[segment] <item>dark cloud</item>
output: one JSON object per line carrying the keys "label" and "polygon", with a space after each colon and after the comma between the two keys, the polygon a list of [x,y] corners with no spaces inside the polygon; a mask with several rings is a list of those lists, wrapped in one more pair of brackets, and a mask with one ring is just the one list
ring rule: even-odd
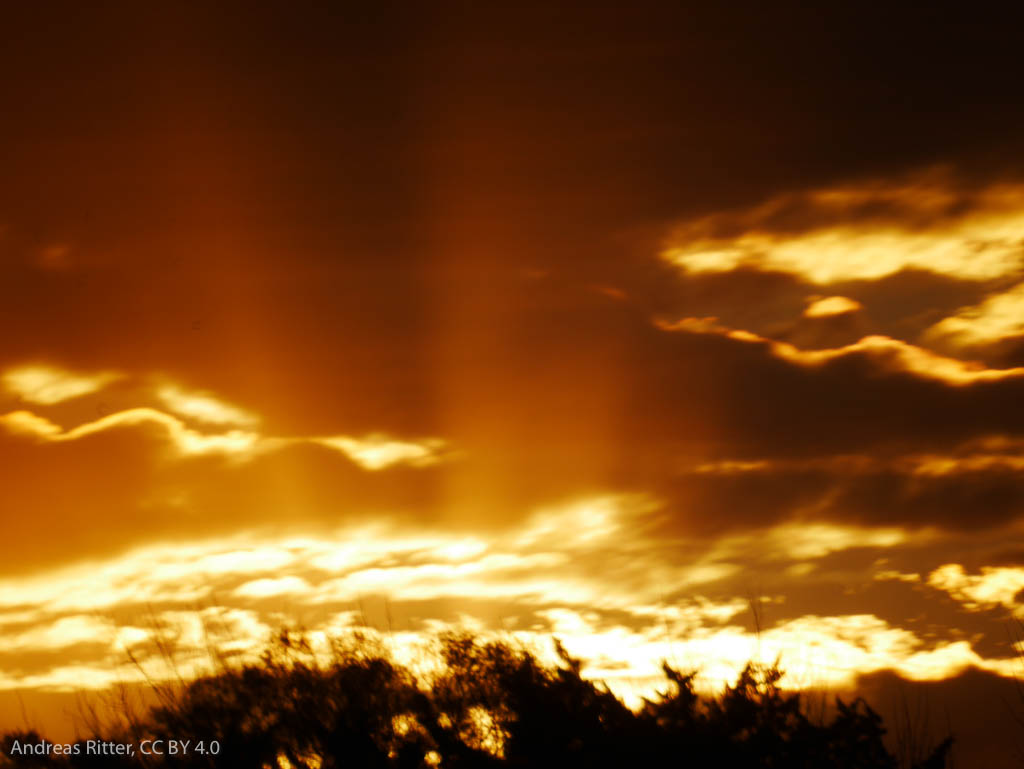
{"label": "dark cloud", "polygon": [[934,477],[910,477],[895,473],[885,473],[844,485],[834,503],[834,508],[839,514],[861,522],[874,524],[891,522],[912,523],[919,525],[936,525],[952,529],[992,527],[1017,518],[1024,512],[1024,479],[1019,471],[997,470],[966,472]]}
{"label": "dark cloud", "polygon": [[[992,291],[1007,287],[1013,281],[1013,277],[990,280],[965,280],[921,269],[907,269],[874,281],[852,281],[835,284],[831,289],[859,300],[869,309],[872,319],[885,334],[893,337],[917,341],[930,348],[935,348],[928,340],[921,340],[922,333],[930,326],[965,306],[976,304]],[[998,361],[989,358],[991,365],[1001,365]],[[948,348],[942,352],[950,353]]]}
{"label": "dark cloud", "polygon": [[901,472],[883,470],[865,473],[832,473],[821,470],[767,470],[741,473],[688,475],[653,486],[667,501],[674,515],[663,522],[669,531],[679,534],[736,532],[792,520],[830,522],[844,524],[907,527],[914,531],[933,526],[952,531],[996,528],[1020,519],[1024,512],[1021,473],[1007,470],[959,473],[943,477],[920,477]]}

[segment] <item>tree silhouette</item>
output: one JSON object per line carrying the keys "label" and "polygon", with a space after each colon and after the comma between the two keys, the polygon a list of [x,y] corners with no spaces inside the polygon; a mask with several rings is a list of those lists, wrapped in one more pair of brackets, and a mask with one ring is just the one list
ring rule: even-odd
{"label": "tree silhouette", "polygon": [[[885,748],[882,719],[861,699],[848,703],[837,698],[833,718],[814,724],[803,712],[801,694],[783,691],[778,685],[782,674],[777,665],[748,664],[736,681],[717,697],[701,697],[694,691],[694,675],[663,665],[668,688],[633,711],[606,687],[582,677],[582,665],[556,641],[559,664],[542,664],[531,651],[503,642],[482,642],[466,634],[441,637],[437,672],[422,681],[365,636],[335,646],[329,662],[320,661],[302,637],[284,631],[257,664],[222,668],[218,673],[194,680],[139,719],[111,731],[103,739],[140,744],[142,740],[191,740],[190,752],[124,758],[88,755],[58,756],[11,755],[13,741],[40,742],[39,734],[11,732],[5,735],[0,766],[26,767],[146,766],[151,767],[294,767],[298,769],[332,769],[336,767],[488,769],[499,767],[579,767],[593,769],[628,766],[761,767],[776,769],[898,769],[898,760]],[[913,769],[939,769],[946,766],[951,740],[946,740]]]}

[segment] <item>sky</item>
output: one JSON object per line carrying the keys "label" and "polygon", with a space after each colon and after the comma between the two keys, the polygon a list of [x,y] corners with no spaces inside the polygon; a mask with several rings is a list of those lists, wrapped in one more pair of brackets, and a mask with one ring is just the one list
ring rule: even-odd
{"label": "sky", "polygon": [[539,640],[555,632],[593,675],[634,698],[651,691],[664,658],[699,668],[709,687],[729,681],[748,658],[780,659],[790,685],[872,692],[918,686],[960,705],[964,747],[1004,757],[969,719],[1007,720],[1009,706],[991,694],[1020,676],[1024,578],[1024,104],[1018,97],[1021,24],[997,4],[813,8],[788,2],[721,7],[692,3],[337,4],[107,4],[7,7],[0,30],[0,169],[0,717],[56,723],[59,697],[133,681],[165,633],[187,654],[211,633],[237,653],[255,650],[282,624],[298,624],[322,638],[367,623],[406,645],[449,626]]}

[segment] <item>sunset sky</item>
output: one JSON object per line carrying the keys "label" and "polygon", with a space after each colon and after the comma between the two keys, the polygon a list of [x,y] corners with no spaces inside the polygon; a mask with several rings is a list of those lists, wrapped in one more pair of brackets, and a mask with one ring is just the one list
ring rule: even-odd
{"label": "sunset sky", "polygon": [[205,618],[230,649],[256,649],[284,622],[331,634],[365,622],[404,642],[452,625],[540,638],[552,631],[618,692],[649,693],[663,659],[699,668],[711,686],[730,680],[750,657],[780,658],[790,684],[873,691],[894,681],[929,682],[993,724],[1009,716],[999,695],[1022,670],[1016,623],[1024,618],[1024,108],[1020,95],[1021,22],[974,5],[799,10],[796,4],[504,4],[215,4],[108,3],[5,7],[0,31],[0,560],[0,728],[19,724],[23,704],[43,724],[59,723],[69,695],[135,679],[126,653],[147,658],[155,626],[200,649]]}

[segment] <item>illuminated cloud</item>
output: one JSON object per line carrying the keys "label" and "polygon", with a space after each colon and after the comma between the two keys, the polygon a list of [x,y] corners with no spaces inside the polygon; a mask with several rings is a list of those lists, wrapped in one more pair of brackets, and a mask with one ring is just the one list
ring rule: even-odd
{"label": "illuminated cloud", "polygon": [[533,545],[544,543],[561,547],[574,546],[585,546],[607,540],[621,530],[625,517],[650,512],[658,506],[654,500],[640,495],[628,496],[614,496],[591,498],[550,509],[540,510],[531,517],[519,539],[519,543]]}
{"label": "illuminated cloud", "polygon": [[[212,646],[225,653],[255,656],[283,615],[251,608],[286,603],[319,619],[307,625],[317,648],[329,651],[329,638],[356,628],[359,614],[351,607],[364,596],[384,596],[395,608],[440,600],[468,606],[512,601],[524,619],[504,626],[504,636],[546,649],[552,631],[585,663],[584,675],[603,680],[633,703],[662,684],[661,661],[699,669],[702,688],[715,689],[733,680],[749,659],[782,660],[788,686],[849,686],[861,674],[892,669],[913,680],[937,680],[973,667],[1010,676],[1007,660],[983,657],[963,639],[929,640],[871,614],[799,614],[755,631],[737,624],[746,613],[749,599],[733,595],[713,600],[696,593],[665,602],[665,593],[698,583],[685,581],[701,569],[737,572],[725,559],[744,560],[759,551],[776,558],[819,559],[852,547],[897,546],[907,539],[896,529],[787,524],[721,540],[695,562],[659,562],[660,549],[625,529],[631,513],[652,503],[628,498],[595,498],[541,511],[516,531],[475,538],[437,531],[415,535],[383,527],[341,530],[330,537],[238,537],[185,545],[163,545],[144,548],[100,562],[0,582],[0,622],[6,630],[0,653],[94,647],[73,666],[45,661],[16,675],[0,676],[0,689],[27,687],[54,689],[106,687],[118,680],[137,680],[124,650],[130,649],[149,679],[172,676],[153,641],[158,637],[174,648],[178,672],[202,672]],[[1010,586],[1002,576],[998,589],[965,582],[963,573],[942,566],[941,579],[991,600],[1005,600]],[[430,640],[421,630],[391,633],[384,641],[413,660]],[[486,635],[501,627],[463,610],[461,624]],[[555,522],[582,527],[581,535],[558,540]],[[444,629],[450,622],[424,617],[423,631]],[[633,552],[646,554],[644,563],[634,564]],[[665,543],[666,553],[681,543]],[[876,582],[890,577],[879,571]]]}
{"label": "illuminated cloud", "polygon": [[[439,438],[409,440],[378,434],[356,437],[342,435],[326,437],[294,437],[282,438],[265,436],[251,428],[260,421],[256,415],[229,404],[209,393],[188,391],[174,385],[161,385],[155,394],[172,414],[146,406],[125,409],[65,430],[46,418],[23,409],[0,415],[0,426],[12,434],[29,435],[44,441],[60,442],[71,441],[117,428],[154,426],[161,428],[176,451],[183,456],[218,453],[247,457],[258,451],[306,443],[320,445],[341,452],[361,468],[374,471],[398,465],[421,468],[433,466],[450,456],[449,443]],[[12,391],[17,390],[24,398],[47,404],[93,391],[120,375],[98,374],[88,377],[78,377],[58,370],[35,367],[22,367],[5,372],[3,381]],[[201,423],[209,428],[221,428],[221,431],[201,431],[187,425],[183,419]]]}
{"label": "illuminated cloud", "polygon": [[1018,273],[1022,267],[1020,241],[1024,234],[1024,185],[1000,184],[969,194],[958,191],[946,177],[932,173],[904,183],[872,182],[781,195],[746,211],[714,214],[680,224],[661,256],[692,273],[729,271],[743,267],[794,273],[820,285],[847,280],[873,280],[907,269],[926,270],[967,280],[985,280]]}
{"label": "illuminated cloud", "polygon": [[908,534],[898,527],[863,527],[823,523],[792,522],[782,524],[763,530],[757,530],[721,539],[715,546],[715,552],[720,557],[748,556],[753,552],[760,550],[770,554],[773,558],[801,560],[822,558],[830,553],[858,547],[893,547],[907,541]]}
{"label": "illuminated cloud", "polygon": [[944,356],[903,341],[879,335],[867,336],[855,343],[836,348],[817,350],[802,350],[789,343],[772,340],[745,330],[732,329],[719,325],[716,318],[685,318],[674,322],[659,322],[659,327],[665,330],[701,334],[718,335],[741,343],[765,345],[775,357],[804,368],[814,368],[847,358],[862,357],[867,359],[880,371],[903,372],[957,386],[1011,379],[1024,380],[1024,366],[1003,369],[989,368],[981,364]]}
{"label": "illuminated cloud", "polygon": [[293,576],[278,578],[263,578],[247,582],[236,588],[235,595],[252,598],[261,598],[285,595],[300,595],[310,592],[310,585],[302,578]]}
{"label": "illuminated cloud", "polygon": [[[612,689],[637,705],[661,683],[660,664],[667,660],[677,667],[698,670],[697,688],[715,692],[732,683],[748,661],[771,662],[778,659],[785,673],[782,685],[789,688],[822,687],[831,689],[851,687],[859,676],[890,669],[911,680],[934,681],[957,675],[971,666],[1006,676],[1013,676],[1014,659],[984,659],[965,640],[929,644],[908,629],[896,627],[871,614],[827,616],[804,615],[755,633],[733,625],[709,624],[680,633],[663,622],[639,629],[607,625],[597,613],[557,607],[540,613],[571,654],[584,660],[584,675],[606,681]],[[544,631],[514,633],[521,640],[543,649]]]}
{"label": "illuminated cloud", "polygon": [[107,665],[72,664],[50,668],[41,673],[19,676],[7,674],[0,674],[0,689],[15,690],[36,689],[54,692],[76,692],[107,689],[127,683],[141,683],[146,681],[147,677],[144,672],[132,669],[126,665],[117,668]]}
{"label": "illuminated cloud", "polygon": [[1024,601],[1020,600],[1020,594],[1024,587],[1024,568],[1016,567],[982,567],[978,575],[967,574],[961,564],[946,564],[932,571],[927,578],[928,585],[946,592],[970,609],[984,609],[1001,606],[1014,611],[1019,616],[1024,616]]}
{"label": "illuminated cloud", "polygon": [[417,441],[401,440],[377,433],[359,438],[347,436],[335,436],[309,439],[310,441],[342,452],[358,465],[368,470],[381,470],[394,465],[404,464],[414,467],[427,467],[441,462],[447,445],[443,439],[429,438]]}
{"label": "illuminated cloud", "polygon": [[[153,631],[171,639],[181,657],[199,664],[209,664],[209,645],[213,644],[222,652],[250,651],[255,653],[271,636],[272,628],[264,623],[254,611],[235,607],[212,606],[199,610],[165,610],[154,616]],[[153,661],[166,666],[167,661],[158,653]],[[207,649],[205,655],[202,650],[205,645]]]}
{"label": "illuminated cloud", "polygon": [[137,643],[144,640],[147,636],[146,632],[137,627],[126,625],[119,626],[110,620],[92,615],[69,615],[63,616],[48,623],[43,622],[17,633],[8,632],[0,641],[0,653],[30,653],[42,650],[49,651],[64,649],[81,644],[95,644],[107,647]]}
{"label": "illuminated cloud", "polygon": [[906,573],[891,569],[885,569],[877,572],[874,577],[878,581],[898,581],[915,584],[921,582],[921,576],[917,573]]}
{"label": "illuminated cloud", "polygon": [[385,566],[362,569],[338,579],[325,581],[318,587],[314,603],[350,601],[361,595],[372,594],[388,595],[392,600],[418,601],[442,598],[487,599],[526,597],[543,602],[566,600],[576,603],[603,602],[600,592],[586,581],[551,572],[570,563],[568,557],[560,553],[534,553],[530,554],[490,553],[470,562],[455,564],[425,564],[414,566]]}
{"label": "illuminated cloud", "polygon": [[961,475],[991,471],[1024,472],[1024,456],[1019,455],[971,453],[954,456],[934,455],[920,455],[908,457],[899,462],[911,475],[934,477]]}
{"label": "illuminated cloud", "polygon": [[413,536],[396,532],[381,524],[364,526],[349,530],[349,536],[339,541],[328,541],[320,539],[303,539],[294,541],[296,547],[300,547],[306,554],[307,563],[318,570],[334,573],[358,569],[384,559],[405,558],[419,562],[439,560],[444,562],[468,560],[485,553],[491,544],[482,540],[434,534]]}
{"label": "illuminated cloud", "polygon": [[970,347],[994,343],[1006,338],[1024,336],[1024,282],[1008,290],[990,295],[978,305],[961,309],[954,315],[945,318],[926,330],[923,337],[927,342],[942,342],[957,347]]}
{"label": "illuminated cloud", "polygon": [[804,310],[803,316],[810,318],[828,317],[855,312],[862,309],[862,305],[855,300],[841,296],[831,296],[823,298],[816,299]]}
{"label": "illuminated cloud", "polygon": [[0,579],[0,622],[11,616],[17,621],[40,620],[52,614],[110,610],[119,606],[165,603],[194,603],[208,598],[213,587],[227,577],[271,573],[293,564],[298,556],[294,546],[265,543],[251,543],[228,539],[191,545],[157,545],[136,549],[115,558],[43,572],[28,577]]}
{"label": "illuminated cloud", "polygon": [[893,670],[909,680],[939,680],[953,676],[972,666],[997,672],[1002,675],[1011,675],[1012,660],[983,660],[966,641],[941,642],[930,646],[910,630],[894,627],[872,614],[838,616],[806,616],[783,623],[762,634],[761,654],[768,660],[780,656],[792,682],[798,685],[813,685],[817,682],[835,686],[850,685],[856,676],[883,670]]}
{"label": "illuminated cloud", "polygon": [[[978,441],[971,441],[947,454],[909,454],[883,458],[861,455],[839,455],[828,457],[788,460],[784,459],[726,460],[700,463],[692,468],[693,474],[706,475],[737,476],[759,474],[763,475],[815,471],[827,472],[842,476],[865,475],[889,471],[920,477],[935,477],[967,474],[993,470],[1024,471],[1024,458],[1021,454],[1022,447],[1015,442],[1001,442],[1007,439],[994,437]],[[998,453],[1000,448],[1011,449],[1015,453]]]}
{"label": "illuminated cloud", "polygon": [[252,426],[258,422],[258,418],[253,414],[223,401],[208,393],[192,392],[173,385],[165,385],[158,388],[157,395],[167,408],[177,415],[211,425],[231,425],[243,427]]}
{"label": "illuminated cloud", "polygon": [[201,454],[210,453],[243,454],[250,453],[257,445],[260,439],[257,434],[237,430],[215,434],[204,434],[186,427],[180,420],[163,412],[149,408],[134,408],[105,416],[97,420],[79,425],[65,432],[50,421],[25,411],[14,412],[0,417],[0,423],[13,432],[32,434],[45,441],[58,442],[73,441],[102,432],[119,428],[153,425],[162,429],[175,449],[182,454]]}
{"label": "illuminated cloud", "polygon": [[24,365],[5,370],[0,377],[0,382],[8,392],[26,401],[42,405],[51,405],[98,391],[122,376],[113,372],[103,372],[88,374],[75,373],[49,365]]}
{"label": "illuminated cloud", "polygon": [[23,435],[31,435],[41,439],[49,438],[61,434],[61,428],[57,425],[44,418],[25,410],[19,410],[0,416],[0,424],[11,433]]}
{"label": "illuminated cloud", "polygon": [[942,356],[903,341],[881,336],[869,336],[854,344],[833,350],[802,351],[784,343],[772,343],[773,352],[780,357],[796,364],[811,367],[844,357],[861,354],[875,362],[879,367],[904,371],[953,385],[968,385],[981,382],[1024,377],[1024,368],[992,369],[979,364]]}

